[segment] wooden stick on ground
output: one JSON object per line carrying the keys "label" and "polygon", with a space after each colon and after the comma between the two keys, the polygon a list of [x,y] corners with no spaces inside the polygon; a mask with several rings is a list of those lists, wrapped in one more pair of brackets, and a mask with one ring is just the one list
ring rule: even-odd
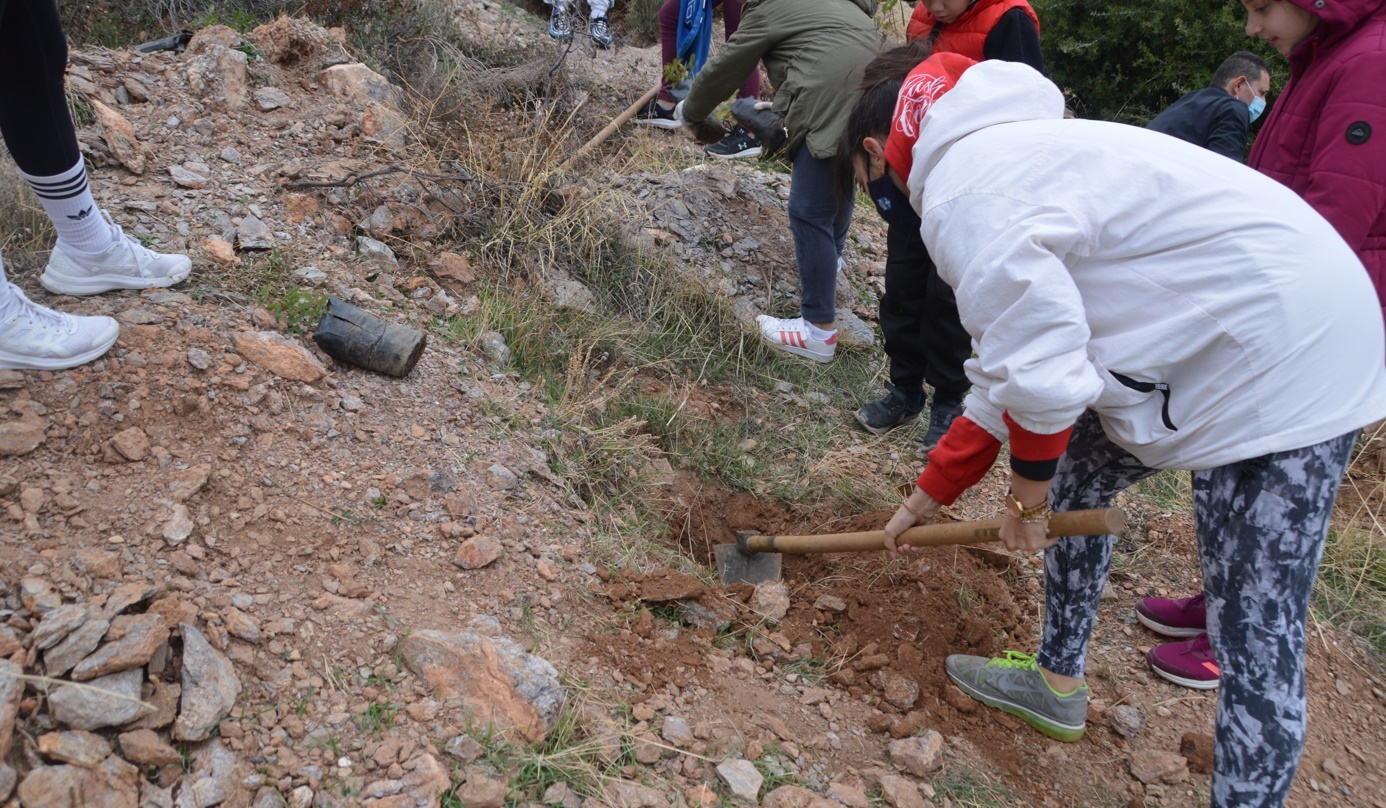
{"label": "wooden stick on ground", "polygon": [[576,159],[602,143],[624,124],[632,118],[653,99],[658,93],[661,86],[657,84],[614,119],[594,137],[585,144],[574,154],[572,159]]}

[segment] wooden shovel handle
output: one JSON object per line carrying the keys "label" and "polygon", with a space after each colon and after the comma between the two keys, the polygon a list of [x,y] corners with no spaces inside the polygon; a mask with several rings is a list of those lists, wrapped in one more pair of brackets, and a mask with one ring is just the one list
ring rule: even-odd
{"label": "wooden shovel handle", "polygon": [[[746,549],[750,552],[775,552],[793,554],[872,551],[884,549],[885,532],[881,531],[800,536],[753,535],[746,539]],[[910,545],[915,547],[982,543],[999,540],[1002,518],[992,520],[924,525],[907,529],[897,540],[897,545]],[[1125,513],[1119,508],[1107,508],[1054,513],[1049,520],[1048,536],[1052,538],[1070,536],[1114,534],[1121,531],[1125,524]]]}
{"label": "wooden shovel handle", "polygon": [[595,136],[574,153],[573,158],[580,157],[606,140],[618,129],[643,109],[658,93],[661,85],[657,84],[636,101],[614,119]]}

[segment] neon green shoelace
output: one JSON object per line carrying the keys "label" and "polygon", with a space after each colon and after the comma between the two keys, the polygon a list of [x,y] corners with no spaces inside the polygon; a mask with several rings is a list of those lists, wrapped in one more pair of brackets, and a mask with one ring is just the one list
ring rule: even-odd
{"label": "neon green shoelace", "polygon": [[1004,657],[993,658],[987,663],[988,667],[1015,669],[1034,671],[1038,669],[1035,656],[1014,651],[1007,650]]}

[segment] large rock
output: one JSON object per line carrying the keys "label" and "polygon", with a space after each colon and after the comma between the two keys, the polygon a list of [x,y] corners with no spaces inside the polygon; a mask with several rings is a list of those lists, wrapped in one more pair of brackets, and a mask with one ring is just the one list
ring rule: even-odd
{"label": "large rock", "polygon": [[1182,783],[1188,780],[1189,772],[1186,759],[1182,755],[1162,750],[1145,749],[1132,751],[1128,766],[1133,777],[1148,785],[1156,783],[1175,784]]}
{"label": "large rock", "polygon": [[1123,737],[1129,739],[1135,737],[1145,727],[1147,720],[1144,714],[1136,707],[1129,705],[1118,705],[1109,709],[1105,715],[1108,723],[1114,731]]}
{"label": "large rock", "polygon": [[768,793],[762,803],[763,808],[841,808],[840,804],[832,800],[825,798],[806,788],[794,785],[783,785]]}
{"label": "large rock", "polygon": [[8,660],[0,660],[0,763],[8,756],[13,742],[13,735],[20,703],[24,690],[24,681],[17,677],[23,672],[20,666]]}
{"label": "large rock", "polygon": [[143,700],[154,709],[126,726],[129,730],[145,729],[161,729],[172,724],[176,717],[178,704],[181,694],[181,685],[175,682],[166,684],[157,678],[150,681],[152,692]]}
{"label": "large rock", "polygon": [[88,731],[110,726],[120,726],[151,712],[151,708],[140,701],[143,670],[132,669],[90,681],[81,685],[64,685],[55,689],[50,698],[54,719],[74,729]]}
{"label": "large rock", "polygon": [[751,762],[743,759],[730,759],[716,766],[717,775],[728,785],[732,801],[737,803],[755,805],[759,802],[759,791],[764,778]]}
{"label": "large rock", "polygon": [[168,632],[162,615],[147,613],[139,615],[122,615],[115,618],[110,625],[107,644],[78,664],[72,671],[72,678],[77,681],[84,681],[117,672],[143,666],[149,662],[157,648],[168,639]]}
{"label": "large rock", "polygon": [[89,610],[86,621],[70,633],[60,642],[47,651],[44,656],[45,672],[50,677],[62,676],[93,652],[107,632],[110,625],[108,621],[94,614],[94,610]]}
{"label": "large rock", "polygon": [[[484,771],[476,767],[467,767],[465,781],[459,785],[454,793],[454,797],[462,805],[472,808],[503,808],[509,789],[506,781],[488,776]],[[403,789],[403,782],[398,785]]]}
{"label": "large rock", "polygon": [[412,761],[413,769],[402,780],[402,793],[410,798],[415,806],[439,806],[442,795],[449,790],[452,785],[448,770],[432,754],[425,754]]}
{"label": "large rock", "polygon": [[133,125],[118,112],[97,100],[91,99],[92,106],[102,139],[115,157],[126,169],[137,175],[144,173],[147,167],[147,159],[142,146],[137,137]]}
{"label": "large rock", "polygon": [[179,626],[183,644],[182,690],[179,715],[174,728],[174,737],[179,740],[198,741],[208,738],[216,728],[218,722],[230,712],[240,691],[241,684],[230,661],[212,647],[194,626],[184,623]]}
{"label": "large rock", "polygon": [[844,782],[837,782],[829,785],[826,794],[829,798],[849,808],[870,808],[870,800],[862,789]]}
{"label": "large rock", "polygon": [[605,783],[607,801],[612,808],[668,808],[670,802],[662,791],[639,783],[623,780],[611,780]]}
{"label": "large rock", "polygon": [[256,27],[248,36],[263,58],[272,64],[290,66],[320,61],[322,51],[330,46],[333,41],[327,30],[308,20],[290,16],[280,16],[273,21]]}
{"label": "large rock", "polygon": [[33,769],[19,786],[18,793],[21,804],[26,808],[137,808],[139,803],[139,771],[119,757],[107,757],[99,766],[91,768],[69,765],[43,766]]}
{"label": "large rock", "polygon": [[888,703],[903,711],[907,711],[913,708],[920,695],[920,686],[914,681],[893,671],[885,670],[878,670],[872,674],[872,682],[880,688],[885,699]]}
{"label": "large rock", "polygon": [[164,523],[162,530],[163,539],[171,546],[178,546],[188,539],[192,534],[196,526],[186,505],[178,503],[172,506],[169,519]]}
{"label": "large rock", "polygon": [[24,607],[39,616],[45,616],[50,612],[63,606],[63,598],[57,591],[52,582],[42,578],[34,577],[25,577],[20,580],[20,599]]}
{"label": "large rock", "polygon": [[159,767],[181,763],[180,753],[170,745],[162,740],[158,734],[147,728],[119,734],[118,739],[122,755],[131,762],[142,767],[154,766]]}
{"label": "large rock", "polygon": [[270,250],[277,246],[277,241],[272,229],[261,219],[253,215],[243,217],[236,231],[236,239],[239,246],[242,250]]}
{"label": "large rock", "polygon": [[120,457],[127,461],[136,462],[143,460],[148,456],[151,446],[148,436],[139,427],[131,427],[118,433],[111,438],[109,445]]}
{"label": "large rock", "polygon": [[880,781],[882,795],[886,802],[894,808],[926,808],[926,803],[915,784],[907,778],[895,775],[882,775]]}
{"label": "large rock", "polygon": [[[160,591],[160,587],[146,583],[132,583],[118,585],[108,594],[106,602],[101,614],[104,619],[110,620],[132,606],[147,600]],[[169,621],[165,620],[166,626]]]}
{"label": "large rock", "polygon": [[45,757],[63,763],[72,764],[88,768],[96,766],[108,757],[112,751],[110,742],[100,735],[81,731],[46,732],[37,739],[38,751]]}
{"label": "large rock", "polygon": [[474,536],[460,544],[453,560],[455,565],[464,570],[472,570],[479,569],[488,565],[499,559],[503,552],[503,547],[498,539],[485,536]]}
{"label": "large rock", "polygon": [[345,100],[363,105],[371,101],[387,105],[395,105],[398,100],[398,92],[387,79],[361,63],[334,65],[319,73],[319,82],[329,93]]}
{"label": "large rock", "polygon": [[1203,774],[1211,773],[1213,764],[1213,755],[1215,744],[1213,736],[1206,733],[1188,732],[1181,737],[1180,748],[1180,754],[1188,760],[1188,765],[1193,772]]}
{"label": "large rock", "polygon": [[211,52],[218,48],[234,48],[241,44],[242,39],[239,33],[228,26],[219,24],[207,26],[199,30],[189,41],[186,49],[189,54],[196,55]]}
{"label": "large rock", "polygon": [[174,808],[207,808],[227,802],[245,803],[241,782],[244,776],[240,759],[216,738],[198,745],[192,752],[192,768],[190,773],[182,779],[176,788],[174,799]]}
{"label": "large rock", "polygon": [[187,69],[188,84],[197,96],[207,103],[231,110],[243,108],[248,104],[248,58],[242,51],[214,44],[190,60]]}
{"label": "large rock", "polygon": [[863,321],[849,309],[839,309],[836,313],[835,326],[839,333],[839,345],[845,348],[868,348],[875,345],[875,333],[874,328]]}
{"label": "large rock", "polygon": [[170,499],[176,502],[185,502],[204,488],[210,478],[211,468],[210,464],[200,464],[171,475],[168,487]]}
{"label": "large rock", "polygon": [[87,609],[84,604],[74,603],[61,606],[45,614],[31,635],[32,647],[40,651],[49,649],[60,642],[87,620]]}
{"label": "large rock", "polygon": [[363,263],[380,271],[392,273],[400,269],[397,257],[392,249],[387,245],[368,236],[358,236],[356,240],[357,252],[359,258]]}
{"label": "large rock", "polygon": [[751,609],[769,623],[779,623],[787,613],[790,604],[787,586],[781,581],[758,583],[754,590],[749,604]]}
{"label": "large rock", "polygon": [[309,383],[319,381],[327,371],[316,358],[299,344],[289,338],[274,332],[241,332],[235,335],[234,341],[237,353],[279,377]]}
{"label": "large rock", "polygon": [[21,456],[33,451],[45,440],[45,422],[39,418],[27,417],[0,424],[0,456]]}
{"label": "large rock", "polygon": [[892,762],[898,767],[918,777],[928,777],[942,765],[943,737],[935,730],[928,730],[921,735],[893,741],[889,746],[889,754]]}
{"label": "large rock", "polygon": [[555,721],[566,694],[551,663],[527,653],[516,643],[504,637],[486,637],[470,632],[455,633],[432,630],[412,632],[399,646],[399,653],[410,670],[424,679],[439,696],[461,702],[466,712],[479,722],[478,731],[486,731],[486,726],[508,737],[518,737],[531,742],[542,740]]}

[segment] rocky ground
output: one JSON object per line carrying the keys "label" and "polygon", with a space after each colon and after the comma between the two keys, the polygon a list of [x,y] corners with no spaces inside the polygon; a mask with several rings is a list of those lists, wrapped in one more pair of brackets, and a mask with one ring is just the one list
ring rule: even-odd
{"label": "rocky ground", "polygon": [[[668,515],[667,566],[631,566],[596,541],[609,527],[552,469],[563,437],[544,433],[549,400],[509,368],[504,335],[488,334],[477,351],[435,337],[410,376],[397,380],[335,363],[304,336],[284,298],[330,293],[406,326],[477,316],[475,288],[492,268],[434,247],[483,197],[473,184],[397,172],[359,183],[366,173],[419,165],[420,139],[407,90],[357,61],[343,33],[284,18],[243,36],[223,27],[202,30],[185,53],[74,52],[70,83],[91,114],[80,131],[101,202],[132,234],[195,257],[194,278],[176,290],[78,300],[44,295],[22,259],[15,279],[43,303],[121,320],[122,338],[107,358],[73,371],[0,374],[0,798],[24,806],[382,805],[765,806],[1194,805],[1206,800],[1214,695],[1178,689],[1148,674],[1142,655],[1154,641],[1131,617],[1135,599],[1196,589],[1190,517],[1132,499],[1132,521],[1093,645],[1090,732],[1079,744],[1057,744],[964,698],[942,676],[942,655],[1034,646],[1041,600],[1036,559],[948,548],[907,563],[848,556],[786,560],[785,582],[757,587],[710,585],[711,547],[746,527],[783,533],[877,528],[886,518],[764,500],[668,467],[647,493]],[[669,254],[742,313],[793,308],[794,270],[784,225],[785,175],[759,165],[622,171],[610,163],[566,193],[613,186],[634,200],[629,239]],[[1357,641],[1316,623],[1310,657],[1311,736],[1291,804],[1386,806],[1379,750],[1386,739],[1386,684]],[[626,48],[567,60],[598,128],[656,73],[657,49]],[[881,232],[863,215],[842,289],[844,308],[869,321],[880,289]],[[451,9],[482,37],[523,47],[546,45],[539,21],[509,7],[462,1]],[[593,307],[592,293],[556,268],[544,280],[556,306]],[[609,150],[652,148],[691,153],[673,134],[621,134]],[[983,487],[954,509],[961,518],[994,515],[999,492]]]}

